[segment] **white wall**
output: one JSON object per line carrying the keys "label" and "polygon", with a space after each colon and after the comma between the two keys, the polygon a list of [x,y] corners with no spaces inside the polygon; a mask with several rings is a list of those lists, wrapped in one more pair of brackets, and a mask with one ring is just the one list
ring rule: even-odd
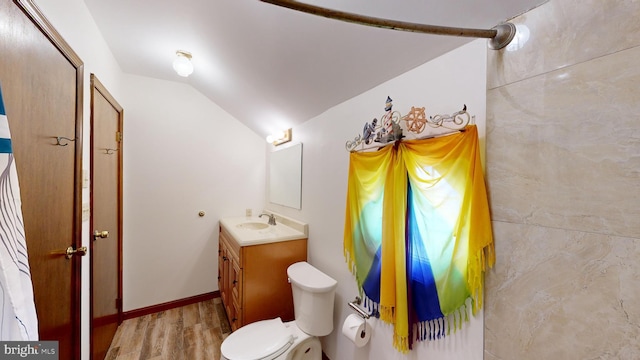
{"label": "white wall", "polygon": [[[218,221],[222,216],[244,216],[245,208],[262,209],[265,195],[265,141],[190,86],[185,84],[130,75],[126,75],[123,82],[127,85],[123,92],[125,113],[124,146],[124,311],[138,309],[217,290],[217,259]],[[204,218],[197,215],[201,210],[206,212]]]}
{"label": "white wall", "polygon": [[345,142],[352,139],[362,131],[364,123],[384,114],[385,101],[388,94],[393,100],[393,109],[405,114],[414,106],[426,107],[426,115],[450,114],[460,110],[465,103],[471,115],[475,115],[483,145],[486,110],[486,40],[476,40],[341,104],[292,130],[294,139],[303,143],[303,158],[302,211],[271,204],[267,205],[272,210],[309,223],[309,262],[338,281],[333,333],[323,339],[323,350],[332,359],[377,360],[437,358],[443,360],[483,359],[483,327],[482,312],[472,319],[462,330],[444,340],[417,344],[412,352],[403,356],[392,347],[392,328],[376,320],[370,321],[374,328],[373,337],[368,345],[359,349],[341,334],[342,321],[352,312],[347,305],[358,293],[355,281],[347,267],[342,248],[348,163],[349,154],[345,149]]}

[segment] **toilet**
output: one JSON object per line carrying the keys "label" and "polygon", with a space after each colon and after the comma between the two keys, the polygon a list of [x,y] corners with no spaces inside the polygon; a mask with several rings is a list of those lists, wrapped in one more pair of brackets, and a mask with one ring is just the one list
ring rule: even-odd
{"label": "toilet", "polygon": [[319,336],[325,336],[331,333],[333,329],[333,314],[335,291],[338,282],[306,262],[298,262],[288,266],[287,275],[292,287],[295,320],[288,322],[284,322],[279,318],[260,321],[243,326],[232,333],[221,343],[221,360],[322,360],[322,351]]}

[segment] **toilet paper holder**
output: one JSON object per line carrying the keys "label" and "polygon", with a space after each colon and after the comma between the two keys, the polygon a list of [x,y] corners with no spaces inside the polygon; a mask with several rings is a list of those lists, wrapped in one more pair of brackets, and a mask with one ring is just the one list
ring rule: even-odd
{"label": "toilet paper holder", "polygon": [[362,303],[362,299],[358,296],[356,296],[355,300],[348,303],[349,306],[365,320],[370,318],[370,315],[368,314],[362,309],[358,306]]}

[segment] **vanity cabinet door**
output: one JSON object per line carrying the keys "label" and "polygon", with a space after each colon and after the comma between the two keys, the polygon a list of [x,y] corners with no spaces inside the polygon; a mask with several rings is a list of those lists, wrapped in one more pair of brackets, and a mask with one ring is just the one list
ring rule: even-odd
{"label": "vanity cabinet door", "polygon": [[224,286],[225,282],[224,275],[224,265],[225,251],[225,247],[221,239],[220,239],[219,243],[218,256],[218,274],[217,278],[218,286],[221,297],[223,297]]}
{"label": "vanity cabinet door", "polygon": [[231,297],[234,309],[235,315],[234,317],[230,319],[232,330],[234,330],[242,326],[243,322],[242,315],[243,314],[241,304],[242,304],[243,282],[242,270],[239,263],[238,259],[232,258],[230,269],[233,288],[232,286]]}
{"label": "vanity cabinet door", "polygon": [[219,292],[232,330],[235,330],[243,325],[242,307],[243,279],[242,269],[240,264],[241,250],[237,244],[222,228],[219,234],[218,277]]}
{"label": "vanity cabinet door", "polygon": [[228,317],[230,321],[235,317],[235,310],[232,305],[232,292],[233,286],[232,271],[232,259],[233,253],[230,246],[229,241],[224,233],[221,231],[219,234],[218,278],[219,292]]}

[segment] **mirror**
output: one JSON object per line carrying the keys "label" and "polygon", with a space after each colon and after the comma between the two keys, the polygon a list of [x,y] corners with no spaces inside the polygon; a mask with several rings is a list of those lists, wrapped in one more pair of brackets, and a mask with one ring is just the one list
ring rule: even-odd
{"label": "mirror", "polygon": [[269,202],[297,209],[301,209],[301,191],[302,169],[302,142],[282,149],[276,150],[270,153],[269,176]]}

